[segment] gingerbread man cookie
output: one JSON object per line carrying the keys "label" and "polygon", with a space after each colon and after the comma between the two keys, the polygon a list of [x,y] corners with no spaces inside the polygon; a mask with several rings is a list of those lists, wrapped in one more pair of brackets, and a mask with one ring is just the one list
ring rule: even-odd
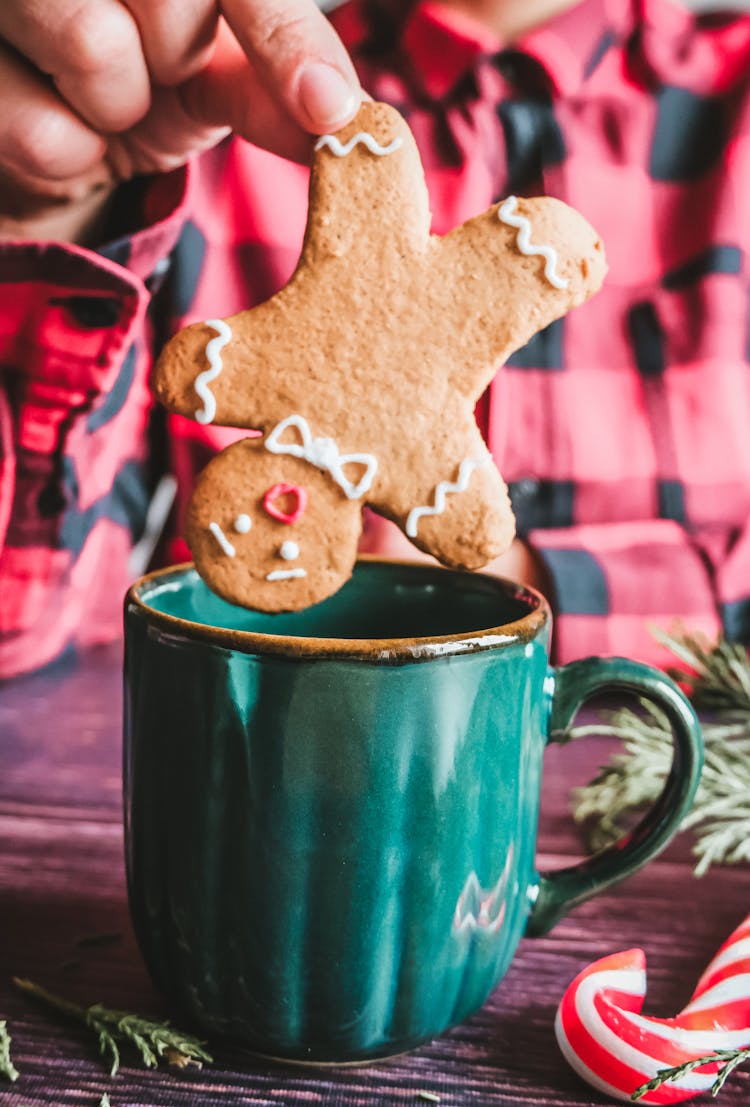
{"label": "gingerbread man cookie", "polygon": [[171,410],[201,421],[260,430],[264,438],[236,443],[212,461],[196,483],[185,531],[200,574],[215,591],[232,602],[268,611],[300,609],[334,592],[351,575],[364,503],[396,522],[414,543],[447,565],[477,569],[508,549],[515,531],[506,489],[476,426],[473,407],[503,361],[545,326],[599,289],[606,270],[603,247],[594,230],[579,214],[558,200],[509,198],[442,237],[431,235],[428,197],[416,144],[403,118],[385,103],[364,103],[355,120],[336,135],[323,136],[315,145],[306,236],[297,268],[288,285],[266,302],[230,317],[191,325],[170,340],[155,368],[154,383],[158,398]]}

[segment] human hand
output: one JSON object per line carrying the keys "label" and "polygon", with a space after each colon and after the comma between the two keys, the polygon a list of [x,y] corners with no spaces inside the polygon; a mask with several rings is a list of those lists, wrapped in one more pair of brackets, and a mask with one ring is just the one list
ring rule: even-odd
{"label": "human hand", "polygon": [[158,0],[57,0],[53,5],[33,0],[4,0],[0,5],[0,101],[5,105],[0,121],[0,237],[67,238],[79,240],[91,231],[114,184],[138,174],[170,171],[232,132],[284,156],[304,160],[309,152],[309,133],[322,133],[350,121],[359,106],[359,84],[352,64],[338,37],[312,0]]}

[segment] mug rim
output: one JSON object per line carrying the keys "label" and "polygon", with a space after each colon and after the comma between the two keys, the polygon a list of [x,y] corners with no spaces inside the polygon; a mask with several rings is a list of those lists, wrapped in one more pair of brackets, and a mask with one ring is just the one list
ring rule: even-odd
{"label": "mug rim", "polygon": [[465,579],[467,575],[510,598],[533,603],[528,613],[515,620],[496,626],[444,635],[404,638],[357,639],[278,634],[212,626],[160,611],[148,603],[141,594],[149,588],[155,593],[154,582],[166,583],[169,579],[197,572],[194,562],[185,562],[151,571],[134,581],[125,595],[125,613],[134,608],[153,625],[170,634],[180,634],[184,637],[247,654],[271,655],[292,658],[319,658],[404,663],[463,655],[529,642],[538,636],[551,619],[549,604],[543,594],[533,587],[485,572],[452,569],[439,565],[364,554],[357,557],[357,564],[391,566],[424,574],[449,574]]}

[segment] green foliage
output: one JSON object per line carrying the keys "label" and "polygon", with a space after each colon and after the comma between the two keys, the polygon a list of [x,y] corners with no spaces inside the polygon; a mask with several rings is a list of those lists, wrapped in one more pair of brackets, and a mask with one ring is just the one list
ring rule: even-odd
{"label": "green foliage", "polygon": [[128,1012],[110,1009],[98,1004],[85,1008],[57,996],[31,981],[14,978],[15,986],[44,1005],[71,1020],[80,1023],[92,1031],[98,1042],[100,1052],[110,1065],[110,1076],[116,1075],[120,1064],[120,1044],[127,1043],[135,1047],[147,1068],[156,1068],[161,1060],[179,1068],[190,1066],[201,1067],[203,1062],[211,1062],[212,1058],[199,1040],[174,1028],[167,1021],[161,1022]]}
{"label": "green foliage", "polygon": [[[673,636],[657,631],[653,632],[689,670],[674,668],[670,675],[685,687],[701,717],[705,749],[705,765],[695,802],[681,829],[694,831],[697,876],[703,875],[713,863],[733,864],[750,860],[750,662],[744,646],[724,641],[714,645],[703,638],[685,633]],[[574,817],[583,828],[590,848],[596,851],[622,835],[627,819],[655,802],[664,785],[672,760],[671,730],[665,714],[645,700],[640,700],[637,709],[623,708],[602,713],[602,722],[572,728],[571,739],[595,733],[621,739],[623,750],[614,754],[591,782],[573,793]]]}
{"label": "green foliage", "polygon": [[719,1064],[723,1067],[719,1069],[716,1079],[710,1089],[713,1097],[717,1096],[731,1072],[750,1058],[750,1049],[735,1049],[731,1050],[719,1050],[695,1060],[674,1067],[660,1070],[653,1079],[639,1087],[631,1096],[631,1101],[638,1101],[649,1092],[653,1091],[665,1084],[677,1081],[697,1069],[709,1064]]}
{"label": "green foliage", "polygon": [[10,1051],[11,1037],[7,1029],[7,1024],[5,1020],[0,1020],[0,1075],[9,1081],[14,1083],[18,1078],[19,1074],[12,1062],[10,1055]]}

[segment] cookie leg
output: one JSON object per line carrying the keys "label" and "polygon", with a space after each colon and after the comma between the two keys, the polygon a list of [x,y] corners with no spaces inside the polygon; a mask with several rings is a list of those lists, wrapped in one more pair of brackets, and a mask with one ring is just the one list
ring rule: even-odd
{"label": "cookie leg", "polygon": [[[410,503],[404,500],[404,489],[392,490],[387,502],[375,508],[394,520],[416,546],[448,566],[479,569],[506,551],[512,543],[515,532],[515,523],[506,487],[484,446],[475,441],[454,463],[435,473],[421,472],[417,490],[409,489]],[[420,473],[416,458],[412,472]]]}

